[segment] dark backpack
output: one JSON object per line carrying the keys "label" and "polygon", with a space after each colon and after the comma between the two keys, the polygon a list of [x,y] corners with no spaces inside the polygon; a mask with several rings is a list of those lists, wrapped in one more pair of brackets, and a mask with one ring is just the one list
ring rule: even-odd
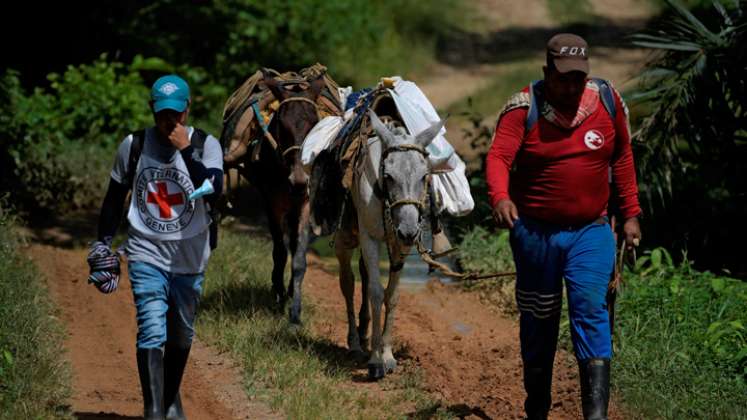
{"label": "dark backpack", "polygon": [[[134,177],[139,159],[142,153],[145,137],[145,130],[138,130],[132,134],[133,138],[131,144],[125,180],[128,187],[132,188]],[[209,236],[211,251],[217,247],[218,231],[218,225],[217,221],[219,216],[218,212],[210,204],[206,202],[208,213],[211,219]],[[208,135],[205,131],[198,128],[194,128],[191,138],[191,144],[197,151],[201,155],[203,151]]]}
{"label": "dark backpack", "polygon": [[[531,83],[529,90],[530,99],[530,103],[525,124],[525,133],[528,133],[537,123],[544,100],[542,85],[544,80],[538,80]],[[609,82],[603,79],[597,78],[591,78],[599,87],[600,96],[606,110],[614,122],[617,112],[615,99]]]}

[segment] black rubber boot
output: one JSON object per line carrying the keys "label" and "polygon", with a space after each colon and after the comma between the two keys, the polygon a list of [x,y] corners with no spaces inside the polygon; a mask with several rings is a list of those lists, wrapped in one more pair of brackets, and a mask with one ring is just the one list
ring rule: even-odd
{"label": "black rubber boot", "polygon": [[524,367],[524,385],[527,395],[524,406],[528,420],[546,420],[550,409],[551,403],[552,366],[546,367]]}
{"label": "black rubber boot", "polygon": [[167,345],[164,357],[165,387],[164,388],[164,406],[166,409],[166,420],[182,420],[186,419],[182,406],[179,391],[180,386],[190,351],[190,348],[178,348]]}
{"label": "black rubber boot", "polygon": [[608,414],[609,389],[610,381],[610,359],[590,359],[579,363],[580,378],[581,384],[581,394],[583,414],[585,420],[608,420]]}
{"label": "black rubber boot", "polygon": [[164,386],[164,377],[163,354],[162,349],[137,349],[137,363],[143,396],[144,410],[143,416],[145,420],[164,420],[163,398]]}
{"label": "black rubber boot", "polygon": [[187,420],[183,410],[181,402],[179,393],[177,392],[173,402],[167,407],[166,420]]}

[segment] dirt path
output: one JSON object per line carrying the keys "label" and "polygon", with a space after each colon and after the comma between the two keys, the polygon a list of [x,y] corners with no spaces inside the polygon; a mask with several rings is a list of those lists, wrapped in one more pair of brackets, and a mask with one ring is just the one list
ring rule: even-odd
{"label": "dirt path", "polygon": [[[86,251],[65,249],[44,245],[32,245],[26,251],[46,277],[51,296],[61,311],[61,317],[67,330],[65,349],[73,371],[73,394],[71,405],[76,417],[80,419],[122,419],[137,418],[142,415],[142,404],[135,357],[135,338],[136,332],[135,313],[129,280],[120,281],[118,292],[104,296],[84,281],[88,270],[85,261]],[[197,340],[194,344],[182,387],[182,400],[190,419],[221,419],[278,418],[268,408],[248,400],[241,383],[241,371],[225,356],[217,353]]]}
{"label": "dirt path", "polygon": [[[514,60],[506,58],[492,60],[488,63],[437,63],[416,81],[437,109],[443,109],[473,94],[487,86],[501,73],[501,69]],[[530,28],[536,32],[540,32],[554,28],[559,32],[562,28],[551,16],[545,0],[525,0],[520,8],[514,3],[501,0],[481,0],[472,2],[478,19],[473,28],[478,33],[488,37],[504,32],[519,31]],[[594,53],[592,60],[592,75],[610,79],[620,88],[626,87],[632,76],[637,73],[646,57],[644,50],[592,45]],[[651,5],[642,0],[589,0],[590,12],[597,18],[604,21],[599,31],[604,31],[605,25],[624,25],[634,29],[641,29],[645,20],[652,15]],[[490,45],[468,45],[461,46],[468,50],[490,47]],[[535,51],[537,57],[544,57],[544,50]],[[515,45],[510,48],[529,48],[529,45]],[[590,42],[595,40],[595,36],[591,36]]]}
{"label": "dirt path", "polygon": [[[432,280],[426,287],[415,289],[403,287],[395,320],[395,357],[413,364],[424,373],[427,390],[453,411],[465,413],[467,418],[522,419],[524,396],[518,340],[518,327],[515,321],[504,318],[481,303],[477,295],[463,292]],[[344,347],[347,333],[344,303],[339,289],[336,275],[323,271],[320,260],[310,256],[310,267],[304,285],[305,296],[319,306],[323,319],[315,320],[315,330]],[[556,358],[554,377],[552,419],[581,419],[578,389],[578,377],[576,363],[568,353],[559,352]],[[613,402],[610,419],[622,419]],[[365,368],[352,373],[353,378],[365,377]],[[356,296],[358,306],[360,297]]]}
{"label": "dirt path", "polygon": [[[394,381],[406,368],[421,371],[425,388],[444,408],[467,418],[522,419],[524,398],[516,321],[507,319],[481,303],[478,296],[432,280],[424,287],[415,288],[403,286],[395,322],[395,354],[402,366],[393,375]],[[35,244],[27,248],[27,252],[48,280],[50,294],[61,311],[61,317],[67,329],[65,348],[73,370],[72,409],[78,419],[137,419],[141,412],[141,398],[134,355],[135,317],[129,281],[123,279],[117,292],[111,295],[102,295],[85,282],[85,249],[73,250]],[[282,418],[266,407],[248,399],[241,385],[241,371],[225,356],[218,353],[196,340],[181,390],[185,409],[192,419]],[[324,264],[315,256],[309,254],[309,266],[304,285],[305,298],[320,309],[312,322],[313,332],[345,348],[346,322],[344,304],[335,275],[324,270]],[[554,377],[552,419],[580,419],[577,367],[570,354],[559,352],[556,358]],[[361,387],[371,393],[386,393],[387,385],[362,382],[366,375],[365,367],[351,371],[351,382],[345,386]],[[622,419],[613,402],[610,419]]]}

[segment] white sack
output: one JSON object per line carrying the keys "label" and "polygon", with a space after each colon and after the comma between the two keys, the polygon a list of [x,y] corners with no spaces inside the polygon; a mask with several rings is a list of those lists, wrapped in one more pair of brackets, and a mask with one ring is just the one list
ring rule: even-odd
{"label": "white sack", "polygon": [[344,122],[342,117],[336,116],[328,116],[318,122],[307,135],[303,143],[301,153],[301,161],[304,166],[309,169],[318,155],[324,150],[329,147],[336,137]]}
{"label": "white sack", "polygon": [[[398,77],[392,77],[395,81],[394,89],[388,89],[409,132],[415,136],[441,120],[431,103],[415,83],[403,80]],[[434,170],[447,171],[455,169],[451,164],[450,158],[454,154],[454,150],[445,137],[446,130],[444,126],[432,142],[428,145],[429,159]]]}
{"label": "white sack", "polygon": [[457,217],[466,215],[472,211],[474,207],[474,201],[471,195],[469,183],[466,177],[465,172],[466,167],[463,161],[454,153],[452,159],[456,158],[456,168],[450,172],[434,174],[432,177],[433,188],[437,196],[436,201],[439,213],[445,209],[449,214]]}

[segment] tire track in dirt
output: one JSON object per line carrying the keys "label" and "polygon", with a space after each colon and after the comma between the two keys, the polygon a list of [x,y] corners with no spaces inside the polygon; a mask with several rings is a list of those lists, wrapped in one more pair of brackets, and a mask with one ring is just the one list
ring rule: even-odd
{"label": "tire track in dirt", "polygon": [[[35,244],[27,248],[26,252],[45,276],[51,297],[60,311],[59,315],[66,327],[65,350],[73,372],[73,395],[70,402],[76,417],[80,419],[122,419],[139,418],[142,414],[142,401],[135,357],[135,342],[136,330],[135,311],[130,284],[123,272],[118,290],[110,295],[103,295],[86,282],[88,268],[85,261],[87,251],[79,249],[73,250]],[[225,356],[204,345],[197,338],[193,346],[181,391],[185,411],[190,419],[218,419],[281,418],[267,407],[249,400],[242,386],[240,369]]]}
{"label": "tire track in dirt", "polygon": [[[424,373],[426,389],[445,406],[455,411],[473,413],[465,418],[522,419],[524,395],[517,322],[503,317],[480,302],[478,296],[432,280],[422,289],[402,287],[394,325],[395,357],[412,362]],[[313,320],[313,328],[317,334],[323,335],[342,347],[346,347],[347,324],[343,297],[339,289],[337,276],[323,270],[321,260],[309,255],[310,264],[305,279],[305,296],[320,308],[318,319]],[[566,352],[558,351],[555,362],[551,419],[581,419],[577,366],[574,358]],[[610,419],[623,419],[613,400],[610,411]],[[367,372],[361,368],[351,372],[351,379],[360,380]],[[356,283],[356,309],[360,303],[360,283]],[[367,386],[370,392],[385,392],[382,387]],[[402,375],[396,370],[393,375]]]}

